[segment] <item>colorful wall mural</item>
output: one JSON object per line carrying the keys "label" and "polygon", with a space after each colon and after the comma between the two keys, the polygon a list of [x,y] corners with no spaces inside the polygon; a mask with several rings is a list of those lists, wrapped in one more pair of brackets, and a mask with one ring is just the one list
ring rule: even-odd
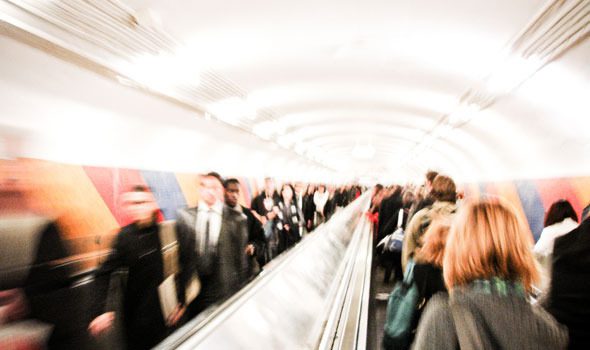
{"label": "colorful wall mural", "polygon": [[[24,183],[27,202],[34,211],[57,217],[65,239],[69,244],[73,254],[81,254],[109,249],[113,238],[119,228],[129,222],[122,210],[120,200],[121,194],[134,185],[143,184],[150,187],[165,219],[174,219],[176,211],[181,207],[197,205],[198,197],[199,175],[156,171],[73,165],[40,160],[27,159],[19,161],[18,172],[19,181]],[[471,184],[460,186],[464,191],[466,198],[477,198],[485,194],[501,196],[513,204],[527,221],[536,240],[543,228],[544,213],[554,201],[564,198],[570,200],[579,216],[590,200],[590,177],[567,178]],[[263,180],[238,177],[241,183],[241,204],[249,204],[251,200],[259,191],[258,184]]]}
{"label": "colorful wall mural", "polygon": [[[176,211],[183,207],[196,205],[198,201],[199,175],[156,171],[72,165],[39,160],[19,160],[18,181],[24,183],[19,186],[24,190],[27,207],[34,212],[56,218],[62,232],[63,238],[67,241],[72,253],[77,255],[109,249],[113,238],[120,227],[130,223],[120,203],[121,195],[134,185],[142,184],[150,187],[164,219],[175,219]],[[251,198],[258,193],[257,179],[237,177],[241,184],[241,204],[250,204]]]}
{"label": "colorful wall mural", "polygon": [[584,207],[590,204],[590,177],[574,177],[572,178],[564,178],[529,180],[523,180],[503,182],[468,184],[461,187],[464,189],[466,198],[477,198],[484,195],[492,195],[499,196],[504,198],[513,204],[522,217],[526,218],[536,242],[538,239],[543,228],[544,217],[551,204],[560,199],[565,199],[570,201],[580,219]]}

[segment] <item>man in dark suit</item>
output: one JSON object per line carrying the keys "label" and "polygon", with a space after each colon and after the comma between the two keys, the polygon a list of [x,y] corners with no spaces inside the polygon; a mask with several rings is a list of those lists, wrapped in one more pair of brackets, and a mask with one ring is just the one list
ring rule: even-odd
{"label": "man in dark suit", "polygon": [[552,278],[548,297],[544,303],[547,310],[561,323],[568,327],[570,340],[569,349],[590,349],[590,343],[590,297],[590,218],[586,217],[578,227],[569,233],[555,240],[553,254]]}
{"label": "man in dark suit", "polygon": [[239,290],[247,279],[247,260],[244,252],[248,243],[247,220],[246,216],[229,207],[224,204],[224,197],[223,182],[218,173],[209,173],[200,177],[200,194],[198,206],[180,210],[177,216],[176,228],[179,234],[187,236],[190,247],[195,253],[195,265],[202,284],[200,295],[188,307],[189,317],[194,317],[207,308],[226,299]]}
{"label": "man in dark suit", "polygon": [[225,180],[224,184],[225,192],[225,201],[227,206],[243,214],[247,217],[248,235],[248,244],[246,247],[245,253],[248,258],[248,264],[249,276],[253,276],[257,274],[260,269],[265,263],[265,259],[266,239],[262,225],[259,219],[255,217],[251,210],[239,204],[238,200],[240,193],[240,184],[238,180],[234,178]]}

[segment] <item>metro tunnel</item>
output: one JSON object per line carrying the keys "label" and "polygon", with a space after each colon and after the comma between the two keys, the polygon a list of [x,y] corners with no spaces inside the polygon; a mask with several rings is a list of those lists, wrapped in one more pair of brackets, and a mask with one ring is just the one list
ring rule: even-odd
{"label": "metro tunnel", "polygon": [[590,0],[264,1],[0,0],[0,349],[589,349],[590,339]]}

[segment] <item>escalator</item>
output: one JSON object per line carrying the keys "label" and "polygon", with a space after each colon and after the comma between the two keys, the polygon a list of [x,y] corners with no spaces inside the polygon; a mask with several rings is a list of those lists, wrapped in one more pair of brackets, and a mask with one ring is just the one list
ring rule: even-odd
{"label": "escalator", "polygon": [[254,280],[210,314],[194,319],[175,332],[159,345],[160,349],[365,349],[367,345],[367,328],[369,313],[372,255],[372,242],[370,224],[363,215],[369,207],[370,194],[366,193],[348,206],[338,212],[326,223],[320,226],[299,244],[276,259]]}

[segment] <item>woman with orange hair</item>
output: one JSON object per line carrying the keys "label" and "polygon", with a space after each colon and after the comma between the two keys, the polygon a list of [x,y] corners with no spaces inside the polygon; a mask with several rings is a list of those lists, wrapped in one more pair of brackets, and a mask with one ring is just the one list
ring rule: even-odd
{"label": "woman with orange hair", "polygon": [[443,273],[445,283],[450,292],[450,297],[440,294],[435,295],[428,304],[419,324],[413,349],[512,349],[564,349],[567,345],[567,332],[548,313],[530,304],[526,297],[539,277],[532,249],[533,244],[531,232],[517,217],[513,208],[499,199],[484,199],[477,202],[466,203],[461,209],[450,230],[443,261]]}

